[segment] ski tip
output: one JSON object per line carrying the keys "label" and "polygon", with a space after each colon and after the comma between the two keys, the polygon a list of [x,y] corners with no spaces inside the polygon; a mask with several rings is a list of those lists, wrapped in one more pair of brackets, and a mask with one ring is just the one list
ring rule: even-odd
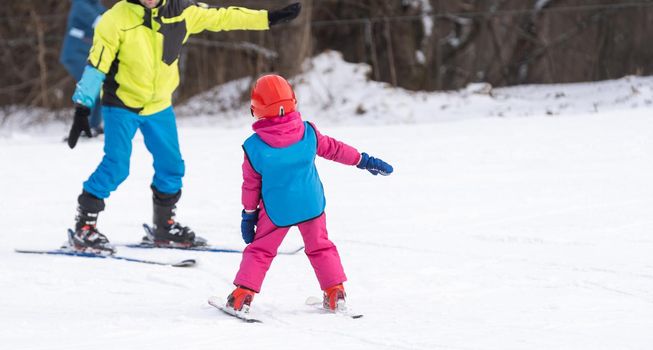
{"label": "ski tip", "polygon": [[37,252],[35,250],[23,249],[14,249],[14,252],[17,253],[33,253]]}
{"label": "ski tip", "polygon": [[187,259],[173,264],[170,266],[177,267],[192,267],[196,265],[197,263],[198,262],[194,259]]}

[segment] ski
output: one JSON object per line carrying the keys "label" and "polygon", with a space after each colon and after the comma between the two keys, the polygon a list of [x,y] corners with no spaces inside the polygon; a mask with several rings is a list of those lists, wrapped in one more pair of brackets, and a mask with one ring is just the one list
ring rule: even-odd
{"label": "ski", "polygon": [[[142,249],[151,249],[155,248],[162,249],[173,249],[206,252],[229,253],[242,253],[244,250],[208,245],[194,246],[190,247],[176,246],[165,246],[155,245],[152,240],[147,238],[153,236],[152,229],[148,224],[142,224],[146,234],[145,239],[139,243],[117,244],[113,245],[117,247],[122,247]],[[293,255],[303,250],[303,246],[296,249],[288,251],[280,251],[276,254],[283,255]]]}
{"label": "ski", "polygon": [[50,250],[37,250],[15,249],[16,253],[32,254],[53,255],[71,256],[78,257],[89,258],[110,259],[121,260],[130,262],[164,266],[181,267],[191,267],[196,265],[196,260],[192,259],[188,259],[177,262],[164,262],[140,259],[117,255],[113,254],[105,255],[97,253],[76,251],[74,250],[63,248]]}
{"label": "ski", "polygon": [[[227,253],[243,253],[243,250],[239,249],[235,249],[216,246],[211,245],[200,247],[164,247],[141,243],[131,243],[129,244],[115,244],[114,246],[118,247],[122,247],[138,249],[172,249],[194,251],[204,252]],[[276,254],[281,255],[294,255],[303,250],[304,246],[296,249],[288,251],[280,251]]]}
{"label": "ski", "polygon": [[247,323],[264,323],[260,320],[255,318],[250,317],[248,311],[236,311],[232,308],[227,307],[225,301],[218,297],[213,296],[208,299],[209,305],[213,306],[227,315],[234,317],[243,321]]}
{"label": "ski", "polygon": [[319,309],[325,313],[339,315],[347,317],[354,319],[358,319],[363,317],[363,314],[354,313],[350,310],[346,309],[341,309],[334,311],[328,310],[324,308],[323,303],[323,299],[313,296],[309,296],[304,303],[307,305]]}

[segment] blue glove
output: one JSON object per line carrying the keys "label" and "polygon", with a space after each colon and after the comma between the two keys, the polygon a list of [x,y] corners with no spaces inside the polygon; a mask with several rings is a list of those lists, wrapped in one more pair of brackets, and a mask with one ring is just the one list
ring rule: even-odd
{"label": "blue glove", "polygon": [[393,171],[393,167],[389,164],[380,159],[369,156],[367,153],[363,152],[361,155],[361,159],[357,167],[361,169],[365,169],[374,175],[380,174],[384,176],[390,175]]}
{"label": "blue glove", "polygon": [[258,219],[258,215],[259,209],[251,213],[247,213],[244,209],[241,214],[242,215],[241,228],[242,237],[245,243],[247,244],[251,243],[254,239],[255,233],[255,227],[257,223]]}
{"label": "blue glove", "polygon": [[82,77],[76,86],[72,99],[75,104],[81,105],[91,109],[93,108],[99,95],[102,84],[106,77],[104,73],[91,66],[86,66]]}

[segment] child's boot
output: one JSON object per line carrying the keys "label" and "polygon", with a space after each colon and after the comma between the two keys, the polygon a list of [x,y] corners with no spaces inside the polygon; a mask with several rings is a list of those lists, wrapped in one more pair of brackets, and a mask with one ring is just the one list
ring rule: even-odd
{"label": "child's boot", "polygon": [[346,295],[343,284],[339,284],[324,290],[323,308],[334,312],[339,311],[343,311],[346,309],[346,305],[345,301]]}
{"label": "child's boot", "polygon": [[238,286],[228,297],[226,306],[233,309],[236,312],[241,312],[248,313],[252,301],[256,292],[244,287]]}

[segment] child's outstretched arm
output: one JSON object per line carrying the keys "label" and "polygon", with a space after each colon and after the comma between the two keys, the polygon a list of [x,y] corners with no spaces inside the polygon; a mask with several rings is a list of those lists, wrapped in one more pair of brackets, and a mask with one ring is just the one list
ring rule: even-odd
{"label": "child's outstretched arm", "polygon": [[370,157],[367,153],[360,153],[353,147],[345,143],[320,133],[312,122],[311,125],[315,131],[317,138],[317,155],[321,157],[347,165],[354,165],[361,169],[365,169],[374,175],[380,174],[386,176],[393,172],[393,167],[380,159],[374,157]]}

